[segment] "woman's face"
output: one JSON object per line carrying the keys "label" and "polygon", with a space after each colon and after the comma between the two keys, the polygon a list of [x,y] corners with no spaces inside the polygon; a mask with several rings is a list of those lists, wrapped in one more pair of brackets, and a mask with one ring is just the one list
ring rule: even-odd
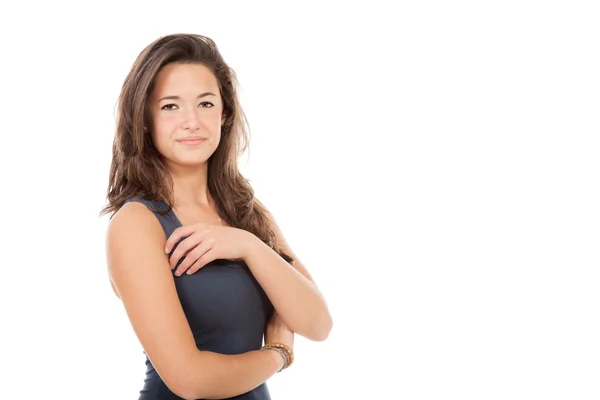
{"label": "woman's face", "polygon": [[219,144],[223,119],[222,112],[223,108],[217,79],[208,68],[200,64],[185,64],[173,63],[165,66],[157,75],[154,88],[149,100],[149,108],[152,120],[151,134],[155,146],[165,159],[168,167],[191,167],[203,165],[214,152]]}

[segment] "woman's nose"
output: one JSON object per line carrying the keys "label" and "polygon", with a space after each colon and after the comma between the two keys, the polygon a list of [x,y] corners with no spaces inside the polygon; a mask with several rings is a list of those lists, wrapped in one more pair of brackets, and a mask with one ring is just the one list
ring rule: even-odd
{"label": "woman's nose", "polygon": [[200,125],[200,121],[196,111],[195,109],[192,109],[185,112],[183,124],[183,129],[193,131],[198,129]]}

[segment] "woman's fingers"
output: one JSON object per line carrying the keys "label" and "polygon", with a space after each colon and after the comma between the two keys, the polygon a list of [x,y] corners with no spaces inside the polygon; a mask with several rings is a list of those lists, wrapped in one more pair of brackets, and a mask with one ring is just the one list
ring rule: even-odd
{"label": "woman's fingers", "polygon": [[199,244],[202,242],[202,237],[199,233],[195,233],[187,237],[180,242],[179,243],[176,248],[170,256],[169,261],[171,269],[175,268],[180,260]]}
{"label": "woman's fingers", "polygon": [[166,242],[165,247],[165,251],[168,255],[179,240],[187,236],[189,236],[196,232],[198,226],[194,225],[184,226],[175,229],[169,237]]}
{"label": "woman's fingers", "polygon": [[[199,259],[201,261],[203,256],[212,248],[214,244],[214,240],[208,239],[202,240],[196,244],[194,248],[188,252],[177,268],[175,274],[176,276],[180,276],[182,274],[187,271],[188,274],[195,272],[204,265],[202,263],[198,264]],[[190,272],[189,268],[194,266],[194,270]]]}
{"label": "woman's fingers", "polygon": [[196,272],[210,262],[213,261],[218,258],[217,253],[214,249],[215,248],[211,248],[206,252],[192,264],[190,268],[187,270],[187,274],[192,274]]}

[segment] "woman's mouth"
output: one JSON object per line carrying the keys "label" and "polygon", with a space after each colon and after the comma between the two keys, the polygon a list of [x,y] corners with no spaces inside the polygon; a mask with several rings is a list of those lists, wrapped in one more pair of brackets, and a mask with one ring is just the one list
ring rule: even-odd
{"label": "woman's mouth", "polygon": [[185,145],[192,146],[200,144],[206,140],[206,138],[200,137],[188,137],[190,138],[185,138],[177,140],[179,142]]}

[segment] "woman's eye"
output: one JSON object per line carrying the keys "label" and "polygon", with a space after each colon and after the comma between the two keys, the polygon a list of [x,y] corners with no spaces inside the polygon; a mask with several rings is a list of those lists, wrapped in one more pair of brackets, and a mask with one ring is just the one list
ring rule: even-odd
{"label": "woman's eye", "polygon": [[174,110],[177,106],[174,104],[168,104],[163,106],[162,105],[161,110],[165,110],[169,111]]}
{"label": "woman's eye", "polygon": [[201,102],[200,105],[205,108],[210,108],[214,106],[211,102]]}

